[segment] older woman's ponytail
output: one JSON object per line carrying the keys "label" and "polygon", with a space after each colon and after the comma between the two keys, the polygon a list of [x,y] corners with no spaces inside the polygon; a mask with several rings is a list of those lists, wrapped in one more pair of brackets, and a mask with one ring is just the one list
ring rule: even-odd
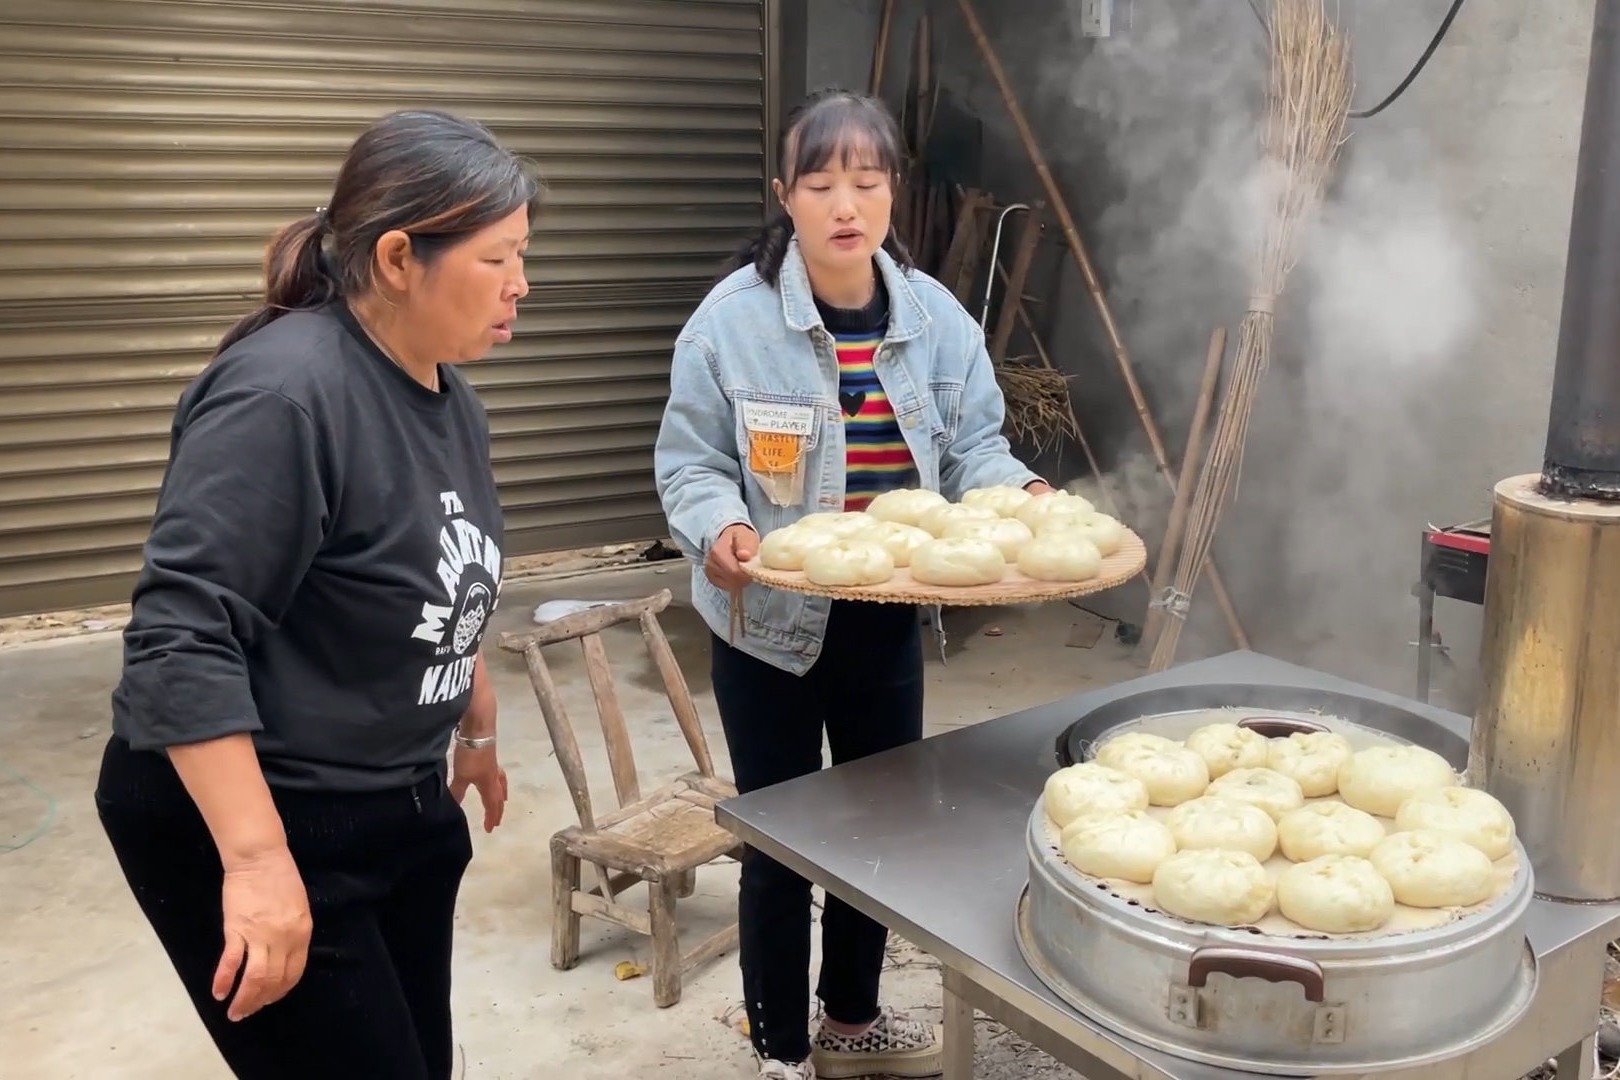
{"label": "older woman's ponytail", "polygon": [[260,307],[238,321],[221,339],[215,355],[289,311],[316,308],[328,303],[338,295],[337,282],[328,271],[322,249],[328,230],[327,210],[323,210],[282,227],[272,238],[267,247],[264,263],[266,288],[264,300]]}

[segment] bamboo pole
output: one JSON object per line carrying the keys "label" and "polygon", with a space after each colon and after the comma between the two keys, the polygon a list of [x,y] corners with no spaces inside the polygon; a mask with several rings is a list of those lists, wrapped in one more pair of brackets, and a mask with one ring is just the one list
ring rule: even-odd
{"label": "bamboo pole", "polygon": [[1146,663],[1151,656],[1163,625],[1165,610],[1154,603],[1173,582],[1179,550],[1188,520],[1188,512],[1203,457],[1207,423],[1212,410],[1226,348],[1227,332],[1225,326],[1217,326],[1211,336],[1207,351],[1205,368],[1196,401],[1175,495],[1163,540],[1155,564],[1143,632],[1135,653],[1138,662]]}
{"label": "bamboo pole", "polygon": [[877,96],[881,94],[895,6],[895,0],[884,0],[870,71],[869,92],[870,96]]}
{"label": "bamboo pole", "polygon": [[908,81],[911,111],[910,119],[911,183],[909,193],[913,203],[913,232],[919,238],[926,236],[928,195],[931,184],[925,168],[926,144],[928,136],[926,112],[929,88],[932,80],[931,50],[932,32],[928,13],[924,10],[915,28],[911,77]]}
{"label": "bamboo pole", "polygon": [[[1178,487],[1178,474],[1169,460],[1162,433],[1150,409],[1131,358],[1087,248],[1061,190],[1049,166],[1004,69],[970,0],[958,0],[958,7],[997,86],[1031,162],[1042,183],[1068,243],[1068,249],[1077,266],[1102,323],[1112,351],[1159,470],[1172,492]],[[1245,650],[1251,646],[1213,559],[1205,567],[1210,585],[1238,647]]]}

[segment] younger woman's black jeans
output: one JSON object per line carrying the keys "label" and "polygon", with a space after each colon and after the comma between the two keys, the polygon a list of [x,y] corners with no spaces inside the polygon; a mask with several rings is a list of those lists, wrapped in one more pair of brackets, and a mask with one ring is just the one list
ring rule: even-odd
{"label": "younger woman's black jeans", "polygon": [[364,794],[274,790],[273,796],[285,826],[289,847],[308,893],[314,928],[305,973],[288,995],[238,1023],[226,1019],[229,1001],[215,1002],[210,987],[223,948],[222,865],[207,826],[165,755],[135,751],[115,736],[106,747],[95,797],[100,818],[133,895],[161,942],[205,1027],[236,1077],[252,1079],[388,1077],[392,1080],[443,1080],[451,1075],[453,1060],[450,1007],[452,924],[457,892],[472,851],[466,818],[437,775],[408,788]]}
{"label": "younger woman's black jeans", "polygon": [[[820,770],[824,729],[834,765],[920,740],[923,727],[922,641],[917,608],[905,605],[834,602],[822,652],[805,676],[795,676],[742,653],[715,636],[712,647],[713,685],[737,786],[744,793]],[[742,864],[739,907],[740,961],[754,1050],[762,1057],[796,1063],[809,1057],[809,974],[811,951],[811,886],[804,878],[748,847]],[[879,982],[887,933],[884,927],[830,895],[822,918],[822,962],[817,994],[829,1019],[859,1025],[877,1017]]]}

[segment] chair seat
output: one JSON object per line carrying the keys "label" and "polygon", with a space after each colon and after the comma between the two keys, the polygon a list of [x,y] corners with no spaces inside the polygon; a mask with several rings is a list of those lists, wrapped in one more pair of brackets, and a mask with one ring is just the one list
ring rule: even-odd
{"label": "chair seat", "polygon": [[736,796],[735,788],[724,780],[705,778],[695,772],[601,820],[593,829],[574,825],[555,835],[571,855],[652,880],[699,867],[739,847],[741,841],[714,821],[715,803]]}

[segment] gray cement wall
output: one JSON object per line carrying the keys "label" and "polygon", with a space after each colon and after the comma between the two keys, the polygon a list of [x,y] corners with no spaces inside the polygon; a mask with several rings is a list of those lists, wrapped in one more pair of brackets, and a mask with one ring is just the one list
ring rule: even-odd
{"label": "gray cement wall", "polygon": [[[1328,209],[1316,224],[1279,308],[1277,346],[1257,405],[1239,497],[1227,513],[1216,551],[1257,649],[1408,693],[1413,684],[1419,530],[1489,516],[1491,485],[1504,476],[1539,470],[1558,320],[1593,1],[1528,6],[1509,0],[1469,0],[1426,70],[1401,99],[1378,117],[1353,123]],[[1260,28],[1243,0],[1174,5],[1132,0],[1130,30],[1102,43],[1081,37],[1072,0],[981,3],[979,8],[1093,251],[1173,455],[1179,458],[1205,343],[1217,321],[1236,331],[1249,290],[1253,212],[1241,199],[1254,160],[1266,60]],[[1126,514],[1156,545],[1168,503],[1078,277],[1056,245],[1043,255],[1049,341],[1074,380],[1082,419],[1127,502]],[[951,122],[978,128],[977,180],[1007,200],[1040,197],[1039,185],[953,2],[932,6]],[[1342,0],[1339,11],[1354,40],[1358,109],[1375,104],[1401,79],[1437,27],[1448,0]],[[807,82],[865,85],[880,4],[873,0],[818,0],[808,8]],[[1437,620],[1453,662],[1437,666],[1437,694],[1461,709],[1472,708],[1480,610],[1443,602]],[[1226,633],[1201,590],[1182,656],[1225,650]],[[902,3],[889,64],[891,102],[903,84],[917,3]],[[1138,620],[1146,590],[1120,590],[1098,606]],[[1080,473],[1078,454],[1058,465],[1066,478]]]}

